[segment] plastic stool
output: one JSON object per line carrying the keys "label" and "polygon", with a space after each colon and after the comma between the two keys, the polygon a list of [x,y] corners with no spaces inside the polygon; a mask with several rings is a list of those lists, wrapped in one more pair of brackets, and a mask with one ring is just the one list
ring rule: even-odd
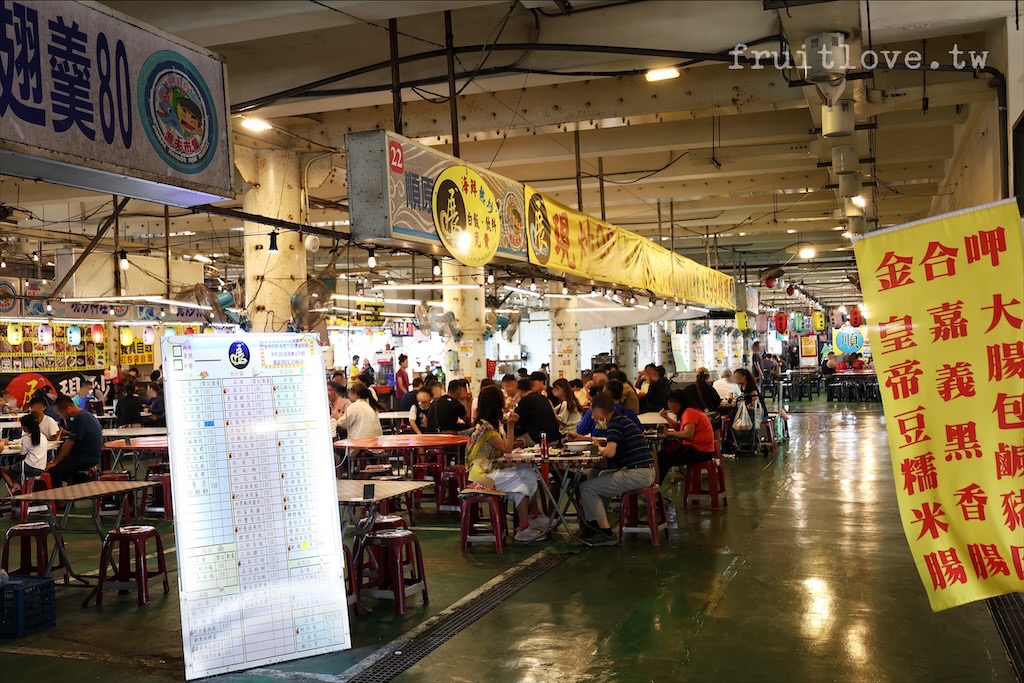
{"label": "plastic stool", "polygon": [[[173,522],[173,498],[171,484],[171,474],[167,473],[155,473],[147,475],[146,481],[157,482],[159,486],[143,489],[140,507],[140,518],[149,513],[163,514],[165,521]],[[151,470],[159,466],[152,466]],[[149,501],[152,495],[152,502]]]}
{"label": "plastic stool", "polygon": [[[460,495],[461,505],[460,547],[462,555],[467,552],[467,546],[471,543],[484,542],[494,542],[497,554],[503,554],[505,530],[504,519],[504,504],[505,496],[501,495],[481,493],[468,489]],[[483,534],[475,534],[476,526],[488,524],[491,533]],[[480,509],[486,507],[489,513],[487,518],[482,517]]]}
{"label": "plastic stool", "polygon": [[[438,485],[442,470],[442,466],[435,462],[421,462],[413,465],[413,481],[433,481],[435,490]],[[415,501],[415,505],[419,508],[422,495],[422,490],[417,490],[414,495]]]}
{"label": "plastic stool", "polygon": [[[624,533],[634,534],[643,533],[649,534],[652,545],[660,545],[660,535],[663,530],[667,540],[669,536],[667,512],[661,490],[659,485],[655,483],[651,486],[629,491],[623,494],[621,498],[619,524],[619,541],[621,542]],[[641,496],[645,500],[647,522],[640,519],[638,502]]]}
{"label": "plastic stool", "polygon": [[[398,515],[378,514],[375,519],[373,528],[374,532],[381,530],[398,529],[408,529],[408,524],[405,519]],[[359,527],[363,529],[368,520],[368,517],[363,517],[359,523]]]}
{"label": "plastic stool", "polygon": [[[21,523],[27,522],[29,515],[42,512],[56,514],[56,507],[54,502],[41,502],[33,505],[27,502],[13,502],[11,510],[11,517]],[[49,472],[44,472],[38,477],[32,477],[26,478],[22,486],[22,494],[52,489],[52,482]]]}
{"label": "plastic stool", "polygon": [[[15,575],[30,575],[42,577],[49,576],[53,577],[63,575],[65,583],[68,583],[68,575],[62,556],[59,552],[57,558],[58,563],[48,574],[47,570],[49,561],[48,537],[52,534],[49,522],[32,522],[12,526],[6,533],[0,566],[3,570]],[[9,562],[9,550],[15,539],[20,539],[20,563],[18,569],[11,569]],[[31,552],[33,541],[35,542],[35,553]]]}
{"label": "plastic stool", "polygon": [[[96,595],[96,604],[101,606],[104,590],[125,590],[137,588],[139,606],[149,603],[148,583],[150,579],[163,576],[164,593],[169,593],[169,584],[164,555],[163,543],[157,530],[151,526],[128,526],[118,528],[109,532],[104,540],[100,557],[99,576]],[[157,555],[157,570],[152,572],[147,566],[146,553],[147,540],[155,539]],[[118,550],[118,561],[115,575],[108,580],[107,573],[112,551],[116,546]],[[134,550],[135,566],[133,571],[131,560],[132,550]]]}
{"label": "plastic stool", "polygon": [[[96,510],[97,514],[101,516],[105,514],[117,514],[120,508],[122,512],[122,520],[125,522],[132,522],[132,514],[133,500],[130,494],[124,493],[105,497],[105,498],[95,500]],[[131,474],[127,471],[120,472],[110,472],[102,473],[99,477],[99,481],[131,481]]]}
{"label": "plastic stool", "polygon": [[[721,459],[717,455],[709,461],[687,465],[685,488],[683,499],[683,509],[687,509],[692,498],[695,504],[702,500],[709,500],[712,511],[719,509],[719,499],[723,506],[727,506],[726,487],[724,470]],[[701,484],[705,472],[708,478],[708,488],[704,489]]]}
{"label": "plastic stool", "polygon": [[[429,602],[421,549],[418,539],[413,532],[406,530],[395,529],[372,533],[367,537],[363,552],[373,552],[377,558],[378,574],[364,583],[364,577],[366,564],[361,557],[356,560],[357,584],[360,596],[364,595],[380,599],[390,599],[395,601],[395,615],[406,615],[406,598],[417,593],[422,593],[424,605]],[[405,572],[408,567],[411,575],[406,577]]]}
{"label": "plastic stool", "polygon": [[445,468],[441,473],[439,482],[435,486],[435,494],[438,516],[446,512],[461,512],[461,503],[459,499],[459,491],[468,485],[468,474],[466,468],[461,465],[453,465]]}

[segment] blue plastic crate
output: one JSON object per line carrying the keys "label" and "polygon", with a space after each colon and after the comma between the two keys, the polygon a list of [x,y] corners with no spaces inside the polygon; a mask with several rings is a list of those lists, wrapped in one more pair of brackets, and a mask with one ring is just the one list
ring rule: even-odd
{"label": "blue plastic crate", "polygon": [[0,604],[0,638],[20,638],[40,632],[56,625],[55,581],[50,577],[40,577],[12,575],[9,581],[2,589],[2,604]]}

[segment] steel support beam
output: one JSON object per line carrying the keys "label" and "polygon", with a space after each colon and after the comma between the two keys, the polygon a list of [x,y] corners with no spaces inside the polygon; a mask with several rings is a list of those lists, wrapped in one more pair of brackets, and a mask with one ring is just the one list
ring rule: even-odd
{"label": "steel support beam", "polygon": [[82,252],[69,270],[58,284],[53,289],[53,296],[59,296],[61,292],[87,257],[95,248],[100,242],[105,234],[117,219],[123,209],[131,199],[125,197],[116,202],[112,213],[99,226],[96,234]]}

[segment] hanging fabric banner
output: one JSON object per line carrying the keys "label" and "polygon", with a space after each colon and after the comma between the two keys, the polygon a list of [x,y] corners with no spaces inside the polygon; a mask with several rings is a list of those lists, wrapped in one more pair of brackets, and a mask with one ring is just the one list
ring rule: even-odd
{"label": "hanging fabric banner", "polygon": [[898,500],[906,537],[934,611],[1024,589],[1024,318],[1024,248],[1021,219],[1013,199],[868,234],[854,245],[870,327],[874,361],[881,387]]}

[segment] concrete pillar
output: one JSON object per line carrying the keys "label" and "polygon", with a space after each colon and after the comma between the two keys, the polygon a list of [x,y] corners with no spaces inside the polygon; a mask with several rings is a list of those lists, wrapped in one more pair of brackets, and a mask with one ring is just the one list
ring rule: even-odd
{"label": "concrete pillar", "polygon": [[664,366],[668,375],[670,376],[675,373],[675,367],[671,344],[671,333],[674,328],[674,323],[661,321],[653,324],[656,364]]}
{"label": "concrete pillar", "polygon": [[638,372],[637,363],[637,355],[638,347],[636,326],[613,327],[613,353],[615,361],[628,378],[635,378]]}
{"label": "concrete pillar", "polygon": [[469,380],[472,391],[476,392],[480,380],[486,376],[485,312],[484,269],[480,267],[470,267],[446,258],[442,263],[442,276],[444,284],[472,284],[478,286],[473,289],[443,289],[444,310],[454,313],[457,325],[461,328],[462,336],[459,341],[449,337],[445,343],[445,355],[443,366],[448,380],[459,378]]}
{"label": "concrete pillar", "polygon": [[[299,233],[291,231],[277,231],[278,254],[269,253],[271,227],[245,222],[244,227],[244,261],[246,306],[255,332],[284,332],[291,316],[290,297],[306,279],[306,255]],[[300,166],[298,153],[282,150],[255,150],[236,146],[236,164],[245,180],[255,186],[243,195],[243,210],[249,213],[296,222],[303,222]]]}
{"label": "concrete pillar", "polygon": [[575,310],[579,304],[575,296],[571,299],[549,299],[550,308],[549,313],[551,324],[551,381],[559,378],[572,379],[580,376],[581,364],[580,333],[577,314]]}

